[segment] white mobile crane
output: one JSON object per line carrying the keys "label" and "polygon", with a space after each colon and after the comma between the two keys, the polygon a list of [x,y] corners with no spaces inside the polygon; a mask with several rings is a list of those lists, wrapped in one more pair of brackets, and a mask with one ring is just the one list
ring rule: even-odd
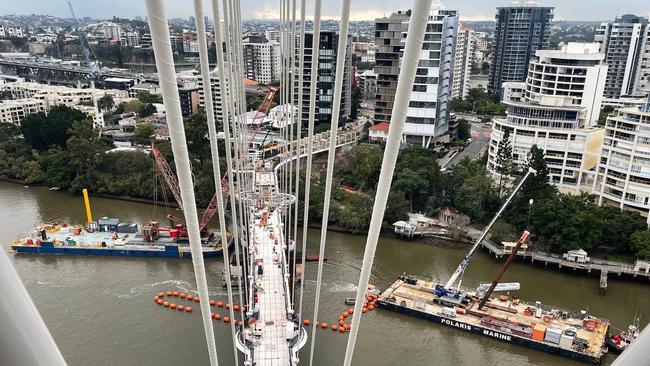
{"label": "white mobile crane", "polygon": [[[504,203],[488,225],[484,229],[481,234],[477,239],[472,247],[460,263],[455,271],[446,283],[447,284],[436,284],[435,293],[439,298],[443,298],[451,302],[456,302],[460,300],[462,295],[460,289],[461,281],[458,281],[462,275],[480,244],[485,238],[491,228],[511,201],[512,199],[521,188],[523,184],[531,174],[537,175],[537,171],[531,168],[530,167],[526,173]],[[458,285],[454,291],[453,287],[457,280]]]}

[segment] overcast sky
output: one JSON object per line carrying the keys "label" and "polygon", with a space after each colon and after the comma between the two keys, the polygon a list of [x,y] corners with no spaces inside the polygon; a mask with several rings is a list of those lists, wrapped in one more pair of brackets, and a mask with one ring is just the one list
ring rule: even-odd
{"label": "overcast sky", "polygon": [[[612,19],[617,15],[632,13],[643,16],[650,16],[650,1],[644,0],[540,0],[539,4],[547,6],[555,6],[555,20],[605,20]],[[133,18],[138,15],[145,16],[144,0],[72,0],[78,17],[107,18],[114,16]],[[47,14],[62,17],[70,17],[66,0],[1,0],[0,14]],[[493,20],[496,6],[508,6],[513,1],[505,0],[447,0],[442,2],[447,9],[458,9],[462,20]],[[387,15],[396,10],[410,7],[414,0],[352,0],[352,20],[366,20]],[[243,19],[279,19],[279,0],[241,0]],[[179,17],[186,18],[192,15],[192,0],[165,0],[169,17]],[[338,18],[341,0],[323,0],[323,16],[329,18]],[[308,5],[308,15],[312,12],[312,7]],[[307,0],[307,4],[313,4],[313,0]],[[203,1],[208,5],[210,1]]]}

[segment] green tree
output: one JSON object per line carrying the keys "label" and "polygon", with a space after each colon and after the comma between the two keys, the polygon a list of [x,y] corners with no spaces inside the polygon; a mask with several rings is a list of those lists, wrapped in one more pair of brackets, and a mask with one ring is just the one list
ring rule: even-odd
{"label": "green tree", "polygon": [[599,116],[597,124],[599,126],[605,126],[607,118],[614,113],[614,108],[610,106],[603,106],[601,110]]}
{"label": "green tree", "polygon": [[650,230],[641,230],[633,233],[630,238],[632,248],[637,258],[646,260],[650,260]]}
{"label": "green tree", "polygon": [[68,131],[72,126],[75,121],[80,121],[87,118],[87,115],[76,109],[65,106],[56,106],[46,115],[42,112],[26,116],[21,125],[21,130],[27,144],[33,148],[40,151],[45,151],[51,146],[66,147],[66,142],[69,136]]}
{"label": "green tree", "polygon": [[157,110],[155,106],[151,103],[145,103],[147,104],[142,104],[140,108],[136,111],[140,117],[148,117],[154,114]]}
{"label": "green tree", "polygon": [[155,132],[154,126],[150,123],[139,123],[136,127],[134,133],[134,143],[140,145],[149,145],[151,141],[152,136]]}
{"label": "green tree", "polygon": [[133,100],[129,102],[124,106],[124,111],[127,112],[132,112],[137,113],[142,109],[143,103],[138,100]]}
{"label": "green tree", "polygon": [[503,134],[502,138],[499,142],[497,149],[496,168],[499,174],[499,183],[498,187],[499,197],[502,193],[502,182],[504,175],[509,176],[512,174],[514,166],[512,151],[512,146],[510,140],[510,131],[507,127]]}
{"label": "green tree", "polygon": [[147,91],[142,90],[144,91],[139,91],[136,96],[139,101],[145,104],[150,103],[163,103],[162,96],[158,94],[153,94]]}
{"label": "green tree", "polygon": [[101,98],[97,100],[97,104],[99,109],[102,111],[108,111],[112,110],[115,106],[115,104],[114,100],[112,96],[108,94],[104,94]]}
{"label": "green tree", "polygon": [[469,122],[467,120],[463,119],[459,119],[458,122],[458,139],[461,141],[465,141],[471,137],[471,126]]}

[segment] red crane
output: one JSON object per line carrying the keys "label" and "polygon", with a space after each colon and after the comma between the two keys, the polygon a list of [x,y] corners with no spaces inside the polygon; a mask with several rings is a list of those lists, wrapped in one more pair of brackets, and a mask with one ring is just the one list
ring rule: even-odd
{"label": "red crane", "polygon": [[[177,202],[182,210],[182,199],[178,182],[174,173],[162,154],[152,141],[151,146],[151,153],[158,169],[162,175]],[[203,231],[212,217],[213,217],[217,210],[217,198],[215,192],[207,208],[203,211],[199,226],[200,231]],[[182,220],[172,215],[166,215],[170,220],[182,225],[180,236],[185,238],[187,235],[187,231]]]}

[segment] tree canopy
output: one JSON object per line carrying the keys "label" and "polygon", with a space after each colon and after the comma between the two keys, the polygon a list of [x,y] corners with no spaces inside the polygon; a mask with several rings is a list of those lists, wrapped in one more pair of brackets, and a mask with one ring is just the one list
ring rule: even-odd
{"label": "tree canopy", "polygon": [[51,146],[65,148],[69,137],[68,131],[72,126],[75,121],[80,121],[88,118],[84,113],[76,109],[65,106],[57,106],[52,108],[48,114],[40,113],[33,114],[26,116],[21,125],[21,131],[27,144],[33,148],[40,151],[45,151]]}

